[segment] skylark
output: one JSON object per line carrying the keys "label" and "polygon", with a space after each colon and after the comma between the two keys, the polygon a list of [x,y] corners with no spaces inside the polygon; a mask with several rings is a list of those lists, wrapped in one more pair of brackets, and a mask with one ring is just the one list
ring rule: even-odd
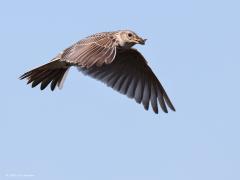
{"label": "skylark", "polygon": [[103,82],[117,91],[130,97],[135,99],[137,103],[142,103],[145,109],[148,110],[150,102],[154,112],[158,114],[158,102],[164,112],[168,112],[166,105],[166,103],[171,110],[176,111],[163,87],[149,66],[142,54],[132,47],[136,44],[140,44],[144,45],[146,40],[140,37],[132,31],[128,30],[121,30],[119,31],[98,33],[87,37],[85,39],[81,40],[64,50],[48,63],[24,73],[20,78],[21,79],[27,78],[27,84],[32,83],[32,88],[40,84],[40,89],[43,90],[51,83],[51,90],[54,90],[57,85],[60,89],[61,88],[68,71],[71,66],[75,66],[84,74]]}

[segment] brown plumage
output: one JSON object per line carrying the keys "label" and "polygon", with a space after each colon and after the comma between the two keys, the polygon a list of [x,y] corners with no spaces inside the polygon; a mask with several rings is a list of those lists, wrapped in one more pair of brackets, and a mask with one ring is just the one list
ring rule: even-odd
{"label": "brown plumage", "polygon": [[32,88],[40,84],[40,89],[43,90],[51,83],[51,90],[54,90],[56,86],[62,87],[65,78],[68,70],[72,66],[77,66],[79,70],[83,73],[103,82],[115,90],[132,98],[134,98],[137,103],[142,103],[145,109],[148,110],[150,103],[154,112],[158,114],[158,103],[159,103],[163,111],[167,113],[168,111],[167,106],[175,112],[175,109],[160,82],[147,64],[147,62],[140,52],[132,48],[133,45],[138,44],[144,44],[146,40],[144,40],[135,33],[128,30],[120,31],[99,33],[88,37],[74,44],[66,49],[51,61],[48,63],[23,74],[20,79],[28,78],[28,83],[32,83]]}

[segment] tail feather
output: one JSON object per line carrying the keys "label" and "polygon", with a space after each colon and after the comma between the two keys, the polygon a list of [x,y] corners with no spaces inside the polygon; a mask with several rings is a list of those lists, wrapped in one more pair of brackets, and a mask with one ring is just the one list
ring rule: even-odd
{"label": "tail feather", "polygon": [[66,72],[66,70],[64,71],[60,70],[56,76],[55,79],[52,80],[51,85],[51,90],[53,91],[54,90],[57,85],[59,89],[60,88],[61,88],[58,84],[62,81],[63,77]]}
{"label": "tail feather", "polygon": [[61,78],[60,76],[60,79],[57,83],[58,88],[61,89],[63,88],[63,85],[65,81],[70,68],[68,68],[65,73],[64,72]]}
{"label": "tail feather", "polygon": [[34,87],[41,83],[40,88],[41,90],[45,89],[51,82],[51,90],[53,91],[57,85],[58,86],[60,87],[60,85],[62,82],[65,75],[65,74],[69,68],[69,66],[64,62],[63,62],[56,60],[57,61],[52,61],[46,64],[31,70],[25,73],[21,76],[20,75],[20,79],[25,79],[25,77],[28,81],[27,84],[28,84],[32,83],[32,87]]}
{"label": "tail feather", "polygon": [[28,78],[28,80],[27,84],[29,84],[33,82],[34,80],[38,79],[45,74],[46,74],[47,70],[45,70],[40,72],[38,71],[32,72],[31,77],[32,78]]}
{"label": "tail feather", "polygon": [[42,90],[46,88],[50,82],[55,81],[53,80],[57,79],[58,73],[59,75],[59,70],[57,70],[49,73],[51,74],[47,77],[43,79],[45,80],[42,80],[40,88]]}
{"label": "tail feather", "polygon": [[44,81],[44,80],[49,78],[49,74],[50,76],[52,72],[48,70],[49,71],[47,71],[41,76],[37,78],[34,78],[30,76],[26,78],[30,79],[28,80],[33,79],[31,80],[32,82],[32,88],[36,87],[36,86]]}

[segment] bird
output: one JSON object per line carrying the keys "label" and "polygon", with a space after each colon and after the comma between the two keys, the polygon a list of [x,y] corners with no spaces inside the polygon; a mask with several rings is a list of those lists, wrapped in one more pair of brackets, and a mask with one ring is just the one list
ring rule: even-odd
{"label": "bird", "polygon": [[20,76],[19,79],[27,79],[27,84],[31,84],[32,88],[40,84],[40,89],[42,90],[46,88],[49,84],[52,91],[54,90],[56,86],[61,89],[70,67],[77,67],[80,72],[104,83],[113,89],[133,99],[138,103],[143,105],[144,109],[148,111],[150,103],[154,113],[158,114],[158,106],[160,106],[164,113],[168,113],[168,108],[175,112],[175,109],[171,101],[162,85],[148,64],[147,60],[144,57],[137,49],[132,47],[137,44],[144,45],[146,40],[139,36],[134,32],[130,30],[117,30],[119,31],[101,32],[88,36],[68,47],[47,63],[29,71]]}

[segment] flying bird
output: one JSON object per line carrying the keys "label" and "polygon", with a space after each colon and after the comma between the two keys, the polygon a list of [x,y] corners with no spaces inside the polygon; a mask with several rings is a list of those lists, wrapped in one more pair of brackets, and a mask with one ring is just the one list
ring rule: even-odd
{"label": "flying bird", "polygon": [[77,67],[82,73],[103,82],[108,86],[121,93],[126,95],[130,98],[134,98],[137,103],[143,104],[144,108],[148,111],[150,102],[153,110],[157,115],[158,111],[158,102],[164,113],[168,112],[167,105],[171,110],[176,111],[166,92],[161,84],[151,69],[148,65],[146,60],[140,52],[132,47],[136,44],[144,45],[146,40],[137,35],[135,32],[128,30],[121,30],[117,31],[97,33],[83,39],[70,46],[60,53],[48,63],[31,70],[23,74],[19,79],[28,79],[27,83],[34,87],[40,84],[40,89],[43,90],[50,84],[51,90],[53,91],[57,85],[60,89],[61,88],[66,77],[68,70],[73,66]]}

